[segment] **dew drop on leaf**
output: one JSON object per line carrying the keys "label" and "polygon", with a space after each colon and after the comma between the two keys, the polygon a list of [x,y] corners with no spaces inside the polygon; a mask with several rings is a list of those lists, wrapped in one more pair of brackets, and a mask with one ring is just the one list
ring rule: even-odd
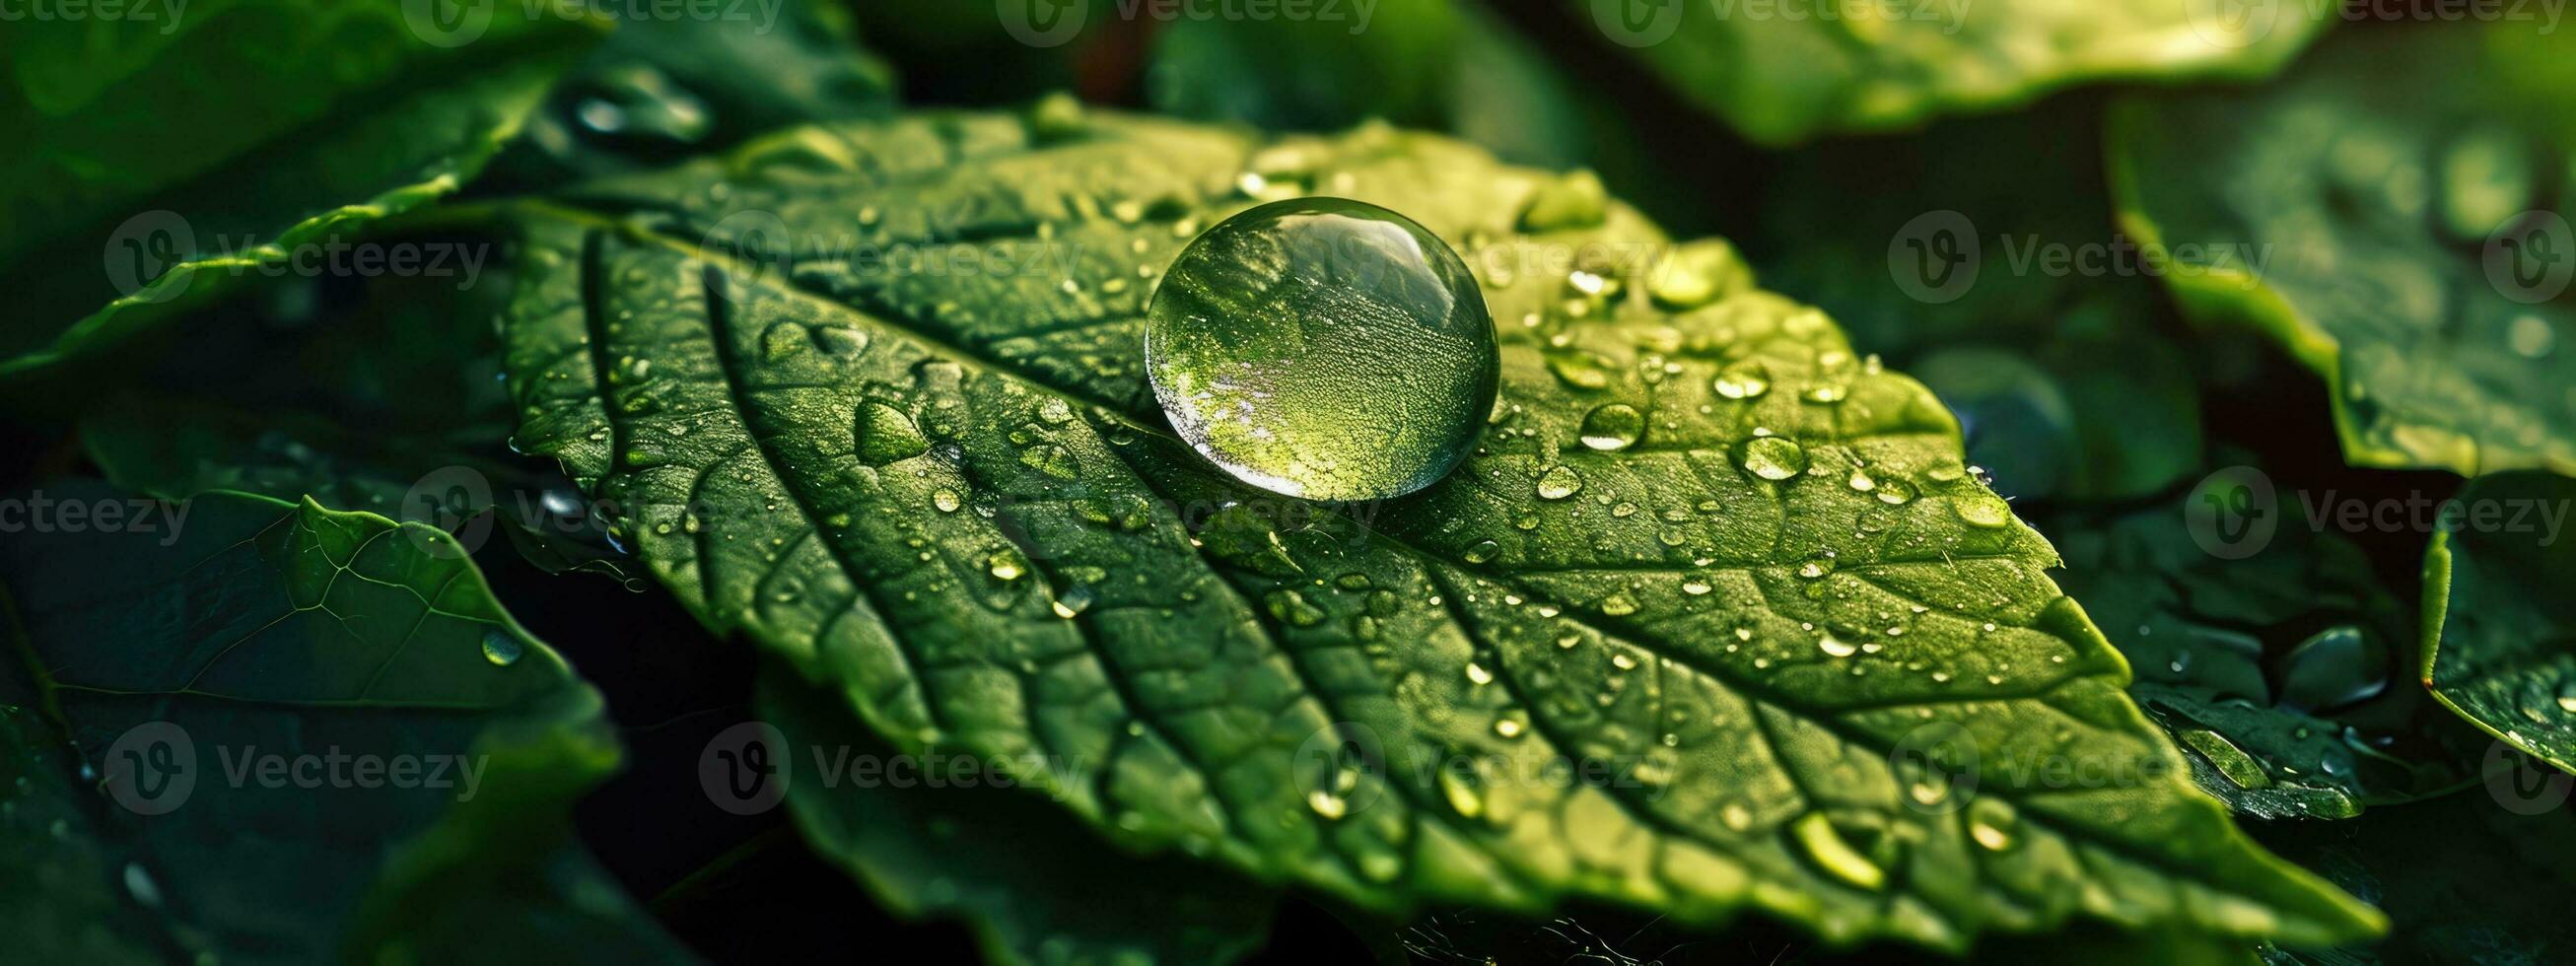
{"label": "dew drop on leaf", "polygon": [[1571,467],[1560,464],[1550,468],[1542,473],[1536,484],[1536,493],[1541,499],[1554,501],[1567,499],[1580,491],[1584,481]]}
{"label": "dew drop on leaf", "polygon": [[1588,448],[1599,451],[1618,451],[1632,446],[1640,439],[1644,426],[1644,418],[1638,410],[1625,404],[1610,404],[1595,408],[1585,416],[1580,428],[1580,441]]}
{"label": "dew drop on leaf", "polygon": [[1972,526],[1987,529],[2001,528],[2011,521],[2011,514],[2008,504],[2000,498],[1986,493],[1978,493],[1958,497],[1953,502],[1955,513],[1964,522]]}
{"label": "dew drop on leaf", "polygon": [[861,403],[855,421],[856,455],[860,462],[870,466],[882,466],[926,452],[929,445],[911,419],[900,410],[880,402]]}
{"label": "dew drop on leaf", "polygon": [[1770,376],[1766,366],[1758,361],[1745,361],[1731,364],[1724,368],[1712,384],[1712,389],[1722,397],[1738,400],[1758,398],[1768,392],[1770,385]]}
{"label": "dew drop on leaf", "polygon": [[1808,462],[1806,454],[1796,442],[1780,437],[1759,437],[1746,443],[1743,464],[1746,470],[1766,480],[1779,481],[1788,479],[1805,470]]}
{"label": "dew drop on leaf", "polygon": [[1149,307],[1144,352],[1156,396],[1178,434],[1213,463],[1243,481],[1286,495],[1327,500],[1384,499],[1416,491],[1438,480],[1465,458],[1493,407],[1500,369],[1494,335],[1481,291],[1459,256],[1429,231],[1388,209],[1343,199],[1303,198],[1261,205],[1200,233],[1176,259]]}
{"label": "dew drop on leaf", "polygon": [[484,657],[493,665],[507,667],[519,660],[524,652],[524,644],[503,630],[495,628],[486,632],[482,640],[481,649]]}
{"label": "dew drop on leaf", "polygon": [[1004,551],[992,554],[988,561],[988,571],[994,578],[1004,581],[1016,580],[1026,573],[1026,568],[1016,553]]}

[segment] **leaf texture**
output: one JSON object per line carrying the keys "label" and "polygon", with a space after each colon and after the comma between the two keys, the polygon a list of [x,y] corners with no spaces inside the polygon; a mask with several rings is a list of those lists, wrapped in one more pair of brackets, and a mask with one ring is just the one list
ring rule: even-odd
{"label": "leaf texture", "polygon": [[[465,956],[546,962],[577,951],[652,962],[689,958],[631,905],[570,837],[570,802],[615,769],[620,754],[596,693],[504,613],[451,537],[433,527],[238,494],[211,494],[185,504],[186,513],[138,511],[114,532],[46,530],[0,546],[12,654],[6,692],[28,708],[5,711],[11,761],[41,781],[16,786],[11,810],[58,821],[46,835],[7,826],[50,888],[7,904],[28,930],[11,934],[21,949],[170,961],[204,958],[233,962],[440,961]],[[54,500],[134,507],[106,487],[76,485],[50,491]],[[104,921],[138,924],[102,937],[93,928]],[[74,836],[82,848],[64,851],[55,836]]]}
{"label": "leaf texture", "polygon": [[[1017,776],[1133,845],[1178,848],[1268,881],[1293,881],[1392,912],[1435,900],[1535,909],[1572,895],[1645,904],[1698,923],[1758,908],[1843,942],[1885,935],[1956,950],[1984,930],[2041,930],[2079,913],[2123,923],[2325,944],[2372,933],[2375,913],[2247,845],[2124,693],[2126,666],[2044,571],[2056,554],[1961,464],[1956,423],[1922,387],[1855,354],[1824,315],[1738,283],[1693,286],[1653,269],[1670,243],[1629,209],[1456,143],[1372,126],[1338,137],[1259,141],[1233,131],[1065,113],[1059,106],[1025,116],[944,113],[787,132],[732,157],[599,185],[526,211],[518,306],[507,323],[522,448],[552,455],[612,505],[640,559],[714,629],[757,639],[906,750],[952,749],[1025,762]],[[1503,394],[1480,448],[1442,484],[1384,505],[1311,505],[1244,489],[1169,436],[1142,380],[1139,319],[1159,271],[1200,228],[1262,199],[1314,193],[1388,204],[1446,238],[1477,268],[1503,341]],[[1610,453],[1577,443],[1582,415],[1612,402],[1650,414],[1642,440]],[[887,251],[962,248],[986,271],[903,269]],[[2140,776],[2081,788],[2050,770]]]}

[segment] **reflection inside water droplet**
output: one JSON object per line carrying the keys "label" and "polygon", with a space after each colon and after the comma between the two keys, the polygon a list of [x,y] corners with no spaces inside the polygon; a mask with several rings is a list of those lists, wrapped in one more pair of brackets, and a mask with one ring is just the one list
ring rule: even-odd
{"label": "reflection inside water droplet", "polygon": [[1174,262],[1149,307],[1144,351],[1156,396],[1176,431],[1200,453],[1238,479],[1281,493],[1315,499],[1360,500],[1397,496],[1429,486],[1464,459],[1492,410],[1500,363],[1481,291],[1460,258],[1429,231],[1388,209],[1342,199],[1302,198],[1259,206],[1222,222],[1197,237]]}

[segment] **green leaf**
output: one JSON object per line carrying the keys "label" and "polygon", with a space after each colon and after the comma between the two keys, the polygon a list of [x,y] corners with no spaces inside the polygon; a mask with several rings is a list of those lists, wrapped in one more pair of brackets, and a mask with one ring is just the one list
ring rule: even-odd
{"label": "green leaf", "polygon": [[2576,605],[2564,591],[2576,575],[2576,553],[2558,541],[2570,507],[2576,505],[2576,482],[2532,471],[2475,478],[2453,501],[2457,511],[2435,535],[2425,561],[2422,676],[2436,698],[2481,729],[2560,768],[2576,772]]}
{"label": "green leaf", "polygon": [[492,190],[550,189],[571,178],[656,166],[707,150],[732,146],[760,133],[790,124],[882,115],[893,109],[894,80],[888,67],[857,46],[845,13],[836,5],[816,0],[784,0],[773,5],[724,8],[716,19],[651,16],[644,8],[606,5],[609,12],[627,14],[609,39],[558,82],[528,123],[526,134],[495,161],[485,185]]}
{"label": "green leaf", "polygon": [[2264,78],[2282,65],[2337,16],[2332,7],[2292,4],[2265,5],[2236,16],[2207,0],[2118,0],[2074,5],[2041,0],[1820,5],[1799,17],[1796,4],[1780,4],[1779,15],[1758,17],[1759,7],[1684,3],[1639,4],[1630,0],[1569,0],[1577,16],[1684,96],[1727,121],[1755,142],[1779,146],[1830,134],[1913,127],[1939,115],[2007,110],[2074,84],[2114,80],[2172,81]]}
{"label": "green leaf", "polygon": [[[2202,462],[2202,438],[2193,365],[2155,329],[2160,297],[2142,262],[2114,236],[2101,175],[2097,97],[2069,97],[2022,114],[1947,123],[1915,137],[1828,142],[1788,155],[1766,195],[1761,233],[1747,246],[1766,285],[1814,302],[1850,328],[1854,344],[1878,353],[1925,383],[1961,417],[1970,461],[1989,470],[2001,492],[2022,500],[2128,500],[2165,493]],[[1889,169],[1921,172],[1907,191],[1855,193],[1851,186],[1883,177]]]}
{"label": "green leaf", "polygon": [[[828,858],[849,868],[890,908],[905,915],[961,918],[974,927],[989,956],[1000,962],[1194,963],[1231,961],[1260,946],[1276,896],[1210,866],[1174,855],[1142,860],[1117,849],[1059,807],[1035,794],[992,785],[1006,778],[980,762],[920,758],[908,780],[893,772],[873,786],[850,769],[871,761],[893,767],[898,760],[891,746],[851,718],[844,698],[777,670],[764,676],[756,702],[762,718],[778,728],[804,772],[791,778],[787,800],[807,841]],[[840,769],[838,781],[826,781],[825,768]]]}
{"label": "green leaf", "polygon": [[[179,505],[129,501],[118,491],[81,484],[46,491],[52,500],[122,508],[114,528],[93,510],[79,531],[55,527],[19,535],[0,550],[12,641],[11,692],[40,700],[50,723],[10,712],[8,760],[38,781],[14,787],[7,836],[30,839],[15,816],[52,819],[61,843],[38,846],[44,892],[8,906],[41,929],[12,939],[36,950],[124,949],[152,959],[440,961],[465,952],[535,962],[606,951],[647,960],[685,959],[573,843],[567,815],[572,799],[616,769],[619,753],[595,692],[504,614],[453,539],[431,527],[236,494],[213,494]],[[90,925],[123,919],[151,925],[102,937]]]}
{"label": "green leaf", "polygon": [[1345,4],[1342,17],[1291,21],[1214,18],[1176,20],[1156,33],[1142,76],[1147,102],[1156,112],[1190,120],[1247,124],[1268,131],[1330,132],[1373,120],[1447,132],[1490,150],[1506,162],[1553,168],[1590,167],[1641,207],[1672,215],[1706,216],[1718,208],[1723,183],[1701,175],[1709,159],[1692,155],[1686,172],[1675,153],[1653,151],[1629,115],[1642,109],[1603,85],[1586,81],[1482,6],[1445,0],[1380,0],[1361,22],[1357,8]]}
{"label": "green leaf", "polygon": [[[2273,822],[2257,825],[2255,835],[2279,852],[2388,910],[2394,925],[2385,940],[2319,952],[2267,950],[2266,960],[2276,965],[2363,966],[2384,963],[2424,963],[2505,966],[2562,961],[2576,948],[2576,929],[2565,914],[2563,898],[2571,884],[2565,856],[2576,853],[2576,826],[2559,803],[2523,798],[2520,790],[2492,796],[2483,790],[2382,810],[2345,823]],[[2563,800],[2564,784],[2554,789]]]}
{"label": "green leaf", "polygon": [[[621,507],[638,558],[718,632],[745,635],[847,696],[858,716],[903,748],[1060,763],[1013,774],[1131,842],[1160,844],[1395,913],[1431,900],[1535,909],[1575,895],[1647,905],[1700,924],[1758,908],[1842,942],[1881,935],[1955,949],[1985,930],[2039,930],[2079,913],[2123,923],[2326,944],[2374,932],[2377,915],[2248,847],[2127,697],[2118,653],[2042,573],[2056,554],[1961,465],[1956,423],[1920,385],[1863,362],[1823,314],[1700,270],[1709,242],[1673,248],[1674,267],[1650,273],[1667,240],[1623,205],[1574,205],[1576,181],[1501,165],[1464,144],[1371,126],[1342,137],[1254,141],[1241,132],[1050,110],[1029,117],[941,114],[808,130],[791,166],[760,150],[578,191],[562,207],[530,207],[510,360],[524,449],[560,456],[576,479]],[[1169,436],[1142,380],[1138,319],[1160,269],[1205,225],[1266,198],[1313,190],[1396,207],[1463,251],[1502,330],[1503,395],[1480,447],[1443,483],[1385,505],[1314,505],[1244,489]],[[1615,402],[1651,414],[1642,441],[1612,453],[1577,443],[1584,413]],[[876,255],[931,240],[974,248],[979,272],[907,270]],[[2052,764],[2137,777],[2091,789],[2049,787]],[[1556,228],[1526,235],[1514,226],[1543,199]],[[1941,754],[1909,754],[1931,733],[1954,739]]]}
{"label": "green leaf", "polygon": [[491,272],[495,246],[486,238],[387,233],[383,240],[453,253],[451,274],[264,280],[114,354],[115,371],[87,378],[77,425],[84,449],[112,483],[157,497],[179,499],[218,489],[359,509],[459,533],[475,550],[497,530],[541,568],[624,574],[623,562],[576,488],[546,461],[513,454],[504,443],[514,418],[501,375],[500,344],[491,321],[506,304],[506,279],[453,272],[468,260]]}
{"label": "green leaf", "polygon": [[1404,125],[1436,125],[1446,113],[1455,59],[1470,16],[1449,0],[1378,0],[1364,23],[1354,16],[1284,20],[1211,17],[1179,19],[1157,33],[1146,78],[1156,111],[1198,120],[1241,122],[1268,129],[1335,130],[1375,116]]}
{"label": "green leaf", "polygon": [[[162,933],[147,910],[133,902],[122,888],[125,863],[120,850],[94,837],[91,812],[96,795],[74,785],[74,759],[56,731],[33,710],[9,703],[16,698],[0,698],[0,789],[10,790],[0,800],[0,844],[10,856],[11,875],[0,878],[0,920],[16,948],[28,955],[51,954],[66,961],[145,964],[169,961],[185,947],[153,939]],[[24,682],[0,681],[0,687]]]}
{"label": "green leaf", "polygon": [[2178,499],[2141,510],[2069,510],[2041,519],[2066,556],[2059,580],[2112,634],[2138,676],[2129,691],[2180,743],[2201,786],[2242,813],[2260,817],[2346,818],[2370,806],[2407,801],[2453,790],[2471,780],[2485,743],[2427,700],[2405,677],[2414,623],[2410,608],[2381,583],[2356,545],[2311,523],[2296,500],[2277,500],[2279,517],[2262,544],[2203,544],[2188,520],[2252,471],[2237,466],[2211,475]]}
{"label": "green leaf", "polygon": [[2188,311],[2265,331],[2326,380],[2347,459],[2359,466],[2443,468],[2466,474],[2530,467],[2576,473],[2576,398],[2566,393],[2576,355],[2554,347],[2576,335],[2576,301],[2566,291],[2573,251],[2567,152],[2576,142],[2563,76],[2576,51],[2569,36],[2514,22],[2348,31],[2319,46],[2278,84],[2260,89],[2141,96],[2118,105],[2110,125],[2112,174],[2124,222],[2133,234],[2178,256],[2165,281]]}
{"label": "green leaf", "polygon": [[332,244],[349,242],[368,224],[455,191],[512,135],[555,77],[602,35],[594,22],[516,5],[492,5],[461,21],[469,32],[447,35],[414,22],[424,4],[344,4],[294,0],[200,0],[181,26],[123,18],[29,25],[2,37],[16,95],[0,107],[0,126],[17,146],[0,168],[0,208],[13,228],[0,237],[0,278],[24,323],[0,338],[0,378],[89,354],[212,301],[247,278],[302,271]]}

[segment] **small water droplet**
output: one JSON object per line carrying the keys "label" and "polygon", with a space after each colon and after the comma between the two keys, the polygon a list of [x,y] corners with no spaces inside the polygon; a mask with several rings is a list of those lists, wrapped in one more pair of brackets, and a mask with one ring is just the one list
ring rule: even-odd
{"label": "small water droplet", "polygon": [[1540,499],[1554,501],[1567,499],[1583,488],[1583,480],[1571,467],[1559,464],[1544,471],[1537,482],[1536,492]]}
{"label": "small water droplet", "polygon": [[2010,804],[2001,800],[1989,797],[1976,799],[1968,805],[1969,835],[1979,846],[1990,851],[2003,851],[2012,847],[2016,842],[2015,834],[2018,824],[2018,815]]}
{"label": "small water droplet", "polygon": [[1793,441],[1778,436],[1762,436],[1749,441],[1744,448],[1743,465],[1746,470],[1766,480],[1779,481],[1791,478],[1804,471],[1808,465],[1808,458],[1803,448]]}
{"label": "small water droplet", "polygon": [[1712,384],[1714,391],[1724,398],[1742,400],[1758,398],[1768,392],[1771,382],[1770,375],[1766,366],[1758,360],[1748,360],[1727,365]]}
{"label": "small water droplet", "polygon": [[506,667],[514,664],[523,656],[525,648],[522,642],[504,630],[496,628],[487,631],[482,638],[481,649],[484,656],[492,665]]}
{"label": "small water droplet", "polygon": [[1071,619],[1088,609],[1095,599],[1093,591],[1086,586],[1076,585],[1068,587],[1057,593],[1050,607],[1058,618]]}
{"label": "small water droplet", "polygon": [[1750,280],[1750,273],[1733,247],[1723,239],[1709,238],[1685,243],[1672,250],[1656,267],[1647,287],[1649,298],[1668,310],[1683,311],[1711,303],[1746,285]]}
{"label": "small water droplet", "polygon": [[855,454],[862,464],[879,467],[919,455],[928,450],[928,443],[908,415],[885,403],[871,401],[859,403],[854,426]]}
{"label": "small water droplet", "polygon": [[988,572],[996,579],[1004,581],[1014,581],[1025,575],[1026,566],[1017,553],[1012,551],[1000,551],[994,553],[988,558],[987,565]]}
{"label": "small water droplet", "polygon": [[1626,449],[1638,442],[1644,427],[1644,417],[1636,408],[1623,404],[1610,404],[1595,408],[1585,416],[1580,429],[1580,441],[1588,448],[1599,451],[1614,451]]}
{"label": "small water droplet", "polygon": [[2001,528],[2008,524],[2012,517],[2009,506],[2004,500],[1989,493],[1976,493],[1953,498],[1953,510],[1960,519],[1971,526],[1987,529]]}
{"label": "small water droplet", "polygon": [[1307,799],[1309,807],[1317,814],[1329,820],[1339,820],[1347,814],[1348,800],[1323,789],[1317,789],[1310,792]]}
{"label": "small water droplet", "polygon": [[1600,224],[1604,219],[1608,205],[1607,191],[1597,175],[1586,169],[1578,169],[1540,185],[1531,194],[1518,219],[1519,229],[1529,232],[1543,232],[1588,227]]}
{"label": "small water droplet", "polygon": [[1441,768],[1438,774],[1438,781],[1444,798],[1454,812],[1463,817],[1473,819],[1482,815],[1485,807],[1483,796],[1474,779],[1462,773],[1462,769],[1472,767],[1472,763]]}
{"label": "small water droplet", "polygon": [[2525,314],[2517,317],[2509,324],[2507,336],[2508,346],[2513,352],[2526,358],[2539,359],[2548,356],[2554,348],[2556,340],[2554,331],[2546,320],[2538,316]]}

